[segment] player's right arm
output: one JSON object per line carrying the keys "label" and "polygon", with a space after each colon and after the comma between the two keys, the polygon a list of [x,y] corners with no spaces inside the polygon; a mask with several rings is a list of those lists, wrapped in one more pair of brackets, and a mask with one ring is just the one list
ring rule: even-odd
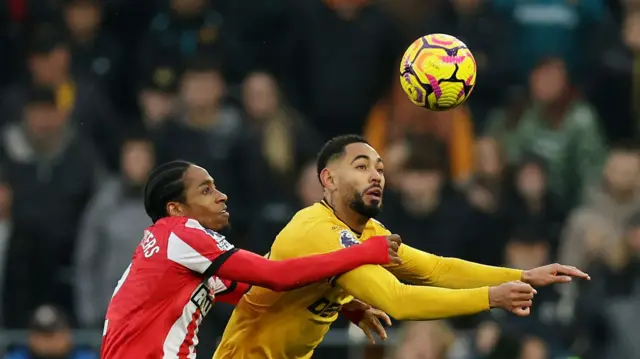
{"label": "player's right arm", "polygon": [[284,291],[299,288],[321,280],[335,276],[366,264],[390,264],[389,245],[383,236],[367,245],[356,248],[349,248],[333,253],[323,254],[280,261],[273,261],[248,251],[236,249],[221,236],[215,233],[207,232],[197,221],[189,219],[185,225],[170,234],[167,254],[169,259],[206,277],[215,275],[231,281],[235,281],[263,287],[277,291]]}
{"label": "player's right arm", "polygon": [[[422,286],[404,285],[391,273],[379,265],[366,265],[345,273],[336,279],[338,285],[356,298],[400,320],[426,320],[473,314],[488,310],[493,307],[499,307],[516,312],[516,314],[525,314],[514,309],[520,307],[529,307],[533,295],[531,287],[526,284],[507,283],[501,287],[481,287],[469,289],[452,289]],[[325,253],[335,251],[346,245],[340,230],[336,230],[334,223],[324,221],[301,233],[295,231],[281,232],[277,249],[285,258],[289,258],[310,253]],[[359,247],[372,240],[378,240],[385,237],[373,237],[362,244],[354,245],[348,248]],[[299,235],[307,236],[313,235],[313,240],[302,240]],[[305,247],[293,245],[304,241]]]}

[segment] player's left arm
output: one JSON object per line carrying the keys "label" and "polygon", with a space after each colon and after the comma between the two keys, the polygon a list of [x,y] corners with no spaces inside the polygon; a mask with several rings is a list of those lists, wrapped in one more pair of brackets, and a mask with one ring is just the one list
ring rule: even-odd
{"label": "player's left arm", "polygon": [[540,286],[571,281],[572,276],[583,279],[589,279],[588,275],[574,267],[557,264],[552,264],[525,271],[516,269],[484,265],[455,258],[441,257],[402,244],[398,252],[403,263],[396,265],[384,266],[397,277],[415,284],[426,285],[455,289],[464,289],[498,285],[511,281],[520,280],[535,286]]}

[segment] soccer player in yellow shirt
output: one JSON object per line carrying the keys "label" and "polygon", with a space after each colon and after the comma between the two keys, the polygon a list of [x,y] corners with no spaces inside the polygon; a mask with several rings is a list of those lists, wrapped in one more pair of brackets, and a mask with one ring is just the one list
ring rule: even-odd
{"label": "soccer player in yellow shirt", "polygon": [[[526,271],[481,265],[453,258],[445,258],[426,253],[402,244],[398,252],[403,264],[384,266],[366,265],[329,280],[288,292],[276,292],[254,286],[237,304],[213,359],[309,359],[344,305],[356,298],[400,320],[427,320],[474,314],[494,308],[501,308],[522,316],[528,315],[535,291],[532,287],[567,282],[576,277],[588,279],[588,275],[573,267],[554,264]],[[385,182],[383,161],[375,150],[361,136],[348,135],[337,137],[326,143],[318,156],[318,176],[324,188],[324,200],[298,212],[276,238],[269,254],[269,259],[280,260],[334,251],[357,244],[375,236],[388,236],[392,233],[373,218],[380,212]],[[411,285],[402,284],[400,280],[415,284]]]}

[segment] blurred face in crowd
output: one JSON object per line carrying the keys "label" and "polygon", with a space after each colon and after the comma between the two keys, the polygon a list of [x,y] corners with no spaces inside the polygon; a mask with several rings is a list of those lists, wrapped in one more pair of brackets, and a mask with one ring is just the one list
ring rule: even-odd
{"label": "blurred face in crowd", "polygon": [[535,242],[527,242],[521,241],[516,238],[510,241],[507,245],[505,252],[507,265],[514,268],[525,270],[531,269],[548,263],[549,255],[549,247],[547,242],[542,240]]}
{"label": "blurred face in crowd", "polygon": [[490,138],[480,138],[476,144],[476,166],[478,175],[487,178],[495,178],[499,177],[502,171],[502,165],[500,157],[498,143],[494,140]]}
{"label": "blurred face in crowd", "polygon": [[527,338],[523,341],[521,350],[520,359],[547,359],[549,354],[547,348],[546,344],[540,339],[535,337],[530,337],[532,338]]}
{"label": "blurred face in crowd", "polygon": [[529,163],[520,169],[516,176],[516,187],[518,192],[525,198],[529,200],[539,200],[544,194],[546,187],[546,177],[543,169],[536,163]]}
{"label": "blurred face in crowd", "polygon": [[33,79],[36,84],[47,85],[60,85],[62,82],[67,80],[69,68],[70,55],[66,47],[62,46],[58,46],[48,53],[42,53],[32,54],[29,59],[29,69]]}
{"label": "blurred face in crowd", "polygon": [[537,101],[547,104],[558,100],[566,89],[568,84],[568,79],[565,66],[563,61],[559,59],[553,59],[539,66],[532,72],[530,80],[530,88],[533,98]]}
{"label": "blurred face in crowd", "polygon": [[122,150],[122,170],[126,177],[134,184],[144,184],[149,173],[153,167],[155,162],[151,142],[144,140],[133,140],[125,143]]}
{"label": "blurred face in crowd", "polygon": [[623,31],[623,38],[626,44],[632,51],[636,52],[640,52],[640,11],[635,11],[628,14],[624,24]]}
{"label": "blurred face in crowd", "polygon": [[321,176],[324,186],[332,192],[336,193],[339,200],[346,201],[355,212],[367,218],[372,218],[378,215],[381,211],[383,192],[385,184],[383,161],[375,149],[364,143],[353,143],[346,146],[344,155],[339,159],[332,162],[322,171]]}
{"label": "blurred face in crowd", "polygon": [[298,196],[304,206],[309,206],[321,200],[323,196],[323,189],[317,178],[315,163],[311,163],[305,166],[298,181]]}
{"label": "blurred face in crowd", "polygon": [[145,89],[140,92],[139,101],[143,114],[144,120],[147,126],[151,128],[155,127],[168,117],[173,111],[175,104],[175,96],[171,94],[158,91]]}
{"label": "blurred face in crowd", "polygon": [[12,201],[12,193],[11,189],[8,184],[0,183],[0,218],[2,219],[6,218],[10,216]]}
{"label": "blurred face in crowd", "polygon": [[191,16],[198,15],[204,8],[206,4],[204,0],[171,0],[171,5],[174,11],[181,15],[186,16]]}
{"label": "blurred face in crowd", "polygon": [[640,259],[640,226],[637,226],[630,229],[627,233],[627,243],[631,254],[635,259]]}
{"label": "blurred face in crowd", "polygon": [[67,28],[73,36],[85,36],[94,33],[100,25],[101,17],[101,13],[99,5],[94,0],[77,0],[66,7],[64,13],[64,18]]}
{"label": "blurred face in crowd", "polygon": [[227,196],[216,188],[215,183],[213,179],[206,170],[199,166],[191,165],[185,172],[183,178],[185,189],[185,203],[171,202],[167,203],[167,213],[173,216],[186,216],[194,219],[201,223],[204,227],[217,231],[221,231],[229,227],[229,215],[226,204]]}
{"label": "blurred face in crowd", "polygon": [[31,351],[40,358],[55,359],[63,359],[67,358],[72,347],[71,335],[69,330],[61,330],[52,333],[38,332],[31,332],[29,336],[29,346]]}
{"label": "blurred face in crowd", "polygon": [[605,165],[604,172],[604,179],[610,190],[616,193],[624,194],[633,192],[637,185],[640,174],[640,158],[638,154],[632,151],[615,151],[610,154]]}
{"label": "blurred face in crowd", "polygon": [[60,134],[66,122],[66,116],[56,108],[54,104],[44,103],[30,103],[25,108],[25,120],[32,138],[37,141],[45,141],[51,138],[57,138]]}
{"label": "blurred face in crowd", "polygon": [[371,0],[324,0],[325,4],[331,9],[335,11],[338,16],[345,20],[351,20],[355,18],[359,13],[360,9],[368,4]]}
{"label": "blurred face in crowd", "polygon": [[181,97],[187,107],[191,109],[198,109],[207,108],[217,105],[222,97],[225,87],[224,82],[220,73],[216,71],[198,72],[187,71],[183,76],[181,83]]}
{"label": "blurred face in crowd", "polygon": [[274,78],[268,74],[262,73],[256,73],[251,75],[245,80],[243,88],[243,100],[246,111],[249,116],[254,119],[263,119],[273,114],[278,110],[279,104],[278,88]]}
{"label": "blurred face in crowd", "polygon": [[453,2],[454,6],[459,13],[468,14],[468,13],[472,13],[482,4],[482,0],[454,0]]}

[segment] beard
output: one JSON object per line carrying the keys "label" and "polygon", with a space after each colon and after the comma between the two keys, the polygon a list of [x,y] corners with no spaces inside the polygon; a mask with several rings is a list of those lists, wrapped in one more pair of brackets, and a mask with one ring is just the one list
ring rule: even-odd
{"label": "beard", "polygon": [[361,193],[356,192],[353,198],[350,203],[350,208],[354,210],[357,213],[367,218],[374,218],[379,215],[382,209],[381,206],[381,202],[377,200],[372,201],[371,204],[366,204]]}

